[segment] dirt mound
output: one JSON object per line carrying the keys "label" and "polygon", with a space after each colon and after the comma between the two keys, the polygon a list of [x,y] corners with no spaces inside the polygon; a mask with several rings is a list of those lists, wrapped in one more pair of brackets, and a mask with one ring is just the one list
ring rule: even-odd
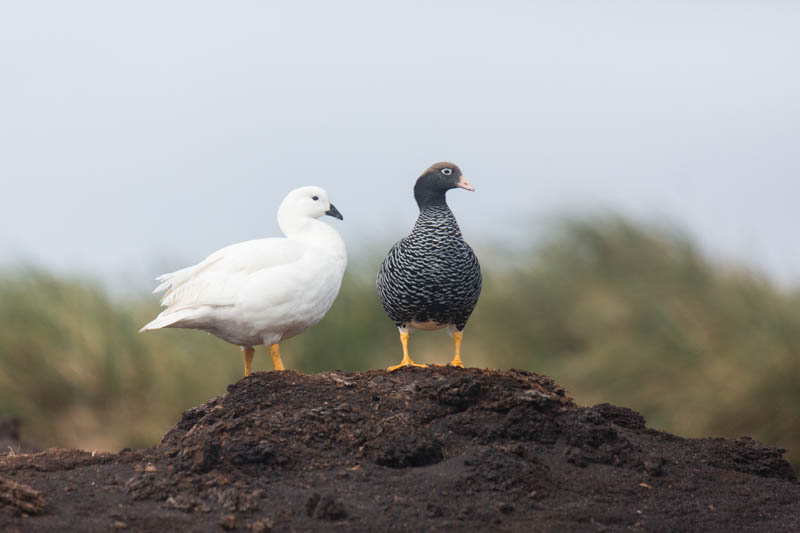
{"label": "dirt mound", "polygon": [[257,373],[229,387],[228,394],[186,411],[178,424],[152,449],[100,455],[68,450],[5,457],[0,463],[0,475],[40,492],[46,504],[42,515],[30,516],[18,508],[0,503],[0,530],[187,531],[223,529],[247,531],[290,530],[308,531],[433,530],[581,531],[637,529],[660,531],[701,530],[800,530],[800,485],[781,451],[748,439],[685,439],[648,429],[639,413],[606,404],[589,407],[576,406],[560,387],[545,377],[522,371],[499,372],[470,369],[437,368],[306,375],[290,372]]}

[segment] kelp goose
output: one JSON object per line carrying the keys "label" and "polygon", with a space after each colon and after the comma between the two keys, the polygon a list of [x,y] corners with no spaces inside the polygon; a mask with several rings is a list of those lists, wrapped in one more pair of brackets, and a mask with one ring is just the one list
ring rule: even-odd
{"label": "kelp goose", "polygon": [[411,332],[418,329],[429,330],[447,327],[454,341],[454,356],[450,365],[463,367],[460,352],[463,330],[476,305],[481,291],[482,277],[478,260],[471,248],[464,240],[456,220],[446,202],[445,195],[448,190],[458,188],[474,191],[473,186],[465,180],[458,166],[452,163],[440,162],[431,166],[418,178],[414,187],[414,194],[420,213],[411,233],[393,246],[380,267],[377,278],[377,289],[383,308],[399,329],[403,352],[403,359],[400,364],[387,368],[391,371],[408,366],[425,366],[412,361],[408,352],[408,341]]}

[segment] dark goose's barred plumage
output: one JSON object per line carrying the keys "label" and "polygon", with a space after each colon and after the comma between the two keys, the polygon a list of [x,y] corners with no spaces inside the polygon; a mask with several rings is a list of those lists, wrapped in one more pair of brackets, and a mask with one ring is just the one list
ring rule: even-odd
{"label": "dark goose's barred plumage", "polygon": [[[434,329],[447,326],[459,332],[463,330],[477,303],[481,291],[482,277],[478,260],[470,246],[464,241],[459,226],[445,199],[447,190],[457,187],[474,190],[463,177],[459,168],[451,163],[437,163],[429,168],[417,181],[414,190],[420,212],[411,234],[394,245],[381,265],[377,278],[377,288],[382,305],[388,315],[403,332],[409,329]],[[458,336],[456,352],[461,341]],[[407,337],[403,342],[406,349]]]}

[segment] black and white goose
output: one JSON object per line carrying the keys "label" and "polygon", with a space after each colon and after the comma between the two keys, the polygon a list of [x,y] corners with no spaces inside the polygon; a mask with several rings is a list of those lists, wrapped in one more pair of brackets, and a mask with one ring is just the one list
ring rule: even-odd
{"label": "black and white goose", "polygon": [[464,178],[458,166],[452,163],[440,162],[429,167],[416,181],[414,193],[420,212],[411,234],[394,245],[381,265],[377,277],[377,288],[383,308],[399,329],[404,358],[400,364],[389,367],[389,372],[407,366],[427,366],[411,361],[408,350],[408,341],[411,332],[418,329],[431,330],[447,327],[454,341],[454,357],[449,365],[463,367],[460,352],[463,330],[476,305],[481,291],[482,277],[478,259],[463,238],[455,217],[447,205],[445,195],[448,190],[459,187],[474,192],[474,187]]}

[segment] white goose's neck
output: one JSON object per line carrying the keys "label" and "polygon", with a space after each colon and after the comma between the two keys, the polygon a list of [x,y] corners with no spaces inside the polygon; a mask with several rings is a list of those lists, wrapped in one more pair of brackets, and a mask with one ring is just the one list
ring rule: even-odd
{"label": "white goose's neck", "polygon": [[284,234],[290,239],[305,243],[346,261],[346,248],[343,240],[339,234],[335,229],[321,221],[310,217],[292,218],[279,219],[279,225]]}

